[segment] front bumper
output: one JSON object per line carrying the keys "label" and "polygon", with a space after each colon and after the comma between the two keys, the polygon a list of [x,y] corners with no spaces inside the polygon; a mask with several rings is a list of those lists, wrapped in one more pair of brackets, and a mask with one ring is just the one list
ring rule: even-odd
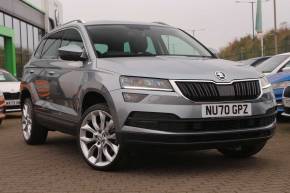
{"label": "front bumper", "polygon": [[[248,117],[239,117],[223,119],[219,118],[211,119],[202,118],[201,107],[203,103],[195,103],[174,92],[143,91],[123,89],[112,91],[111,95],[114,103],[117,131],[118,138],[122,144],[143,144],[184,146],[202,146],[202,148],[215,148],[226,144],[239,143],[247,143],[253,141],[264,141],[272,137],[276,126],[276,105],[274,97],[272,93],[263,94],[259,99],[248,101],[240,101],[218,102],[221,103],[252,103],[252,116]],[[122,94],[124,92],[149,94],[144,100],[138,103],[125,103]],[[139,117],[143,120],[130,120],[132,113],[149,113],[149,118],[144,119],[144,116]],[[161,118],[157,115],[167,115],[167,119],[155,120]],[[257,125],[257,120],[269,120],[264,123]],[[209,124],[210,121],[214,124]],[[133,125],[131,121],[135,122]]]}
{"label": "front bumper", "polygon": [[21,112],[21,106],[7,106],[6,109],[6,113],[20,112]]}
{"label": "front bumper", "polygon": [[[200,148],[216,148],[220,146],[238,143],[237,144],[261,141],[267,140],[273,136],[276,126],[276,118],[274,114],[252,118],[220,120],[202,120],[204,121],[196,120],[180,120],[185,122],[184,127],[175,128],[173,131],[161,131],[157,125],[156,129],[147,129],[125,125],[120,133],[118,133],[121,142],[125,144],[137,144],[158,145],[162,146],[166,145],[185,146],[194,146]],[[226,122],[232,123],[237,122],[231,126],[225,127],[225,125],[230,125]],[[177,124],[173,121],[169,121],[168,124]],[[256,124],[255,120],[260,123]],[[217,123],[216,127],[212,126]],[[213,121],[213,124],[209,123]],[[191,122],[195,124],[190,124]]]}

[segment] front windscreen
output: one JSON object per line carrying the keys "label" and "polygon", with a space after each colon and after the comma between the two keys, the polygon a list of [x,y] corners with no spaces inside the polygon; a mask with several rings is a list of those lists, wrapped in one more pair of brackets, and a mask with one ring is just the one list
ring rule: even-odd
{"label": "front windscreen", "polygon": [[102,58],[111,57],[127,57],[150,56],[157,56],[161,55],[176,56],[203,57],[213,57],[211,53],[202,45],[187,34],[180,30],[174,28],[144,25],[94,25],[86,27],[98,57]]}
{"label": "front windscreen", "polygon": [[8,73],[3,71],[0,71],[0,82],[17,82],[18,81],[15,77]]}

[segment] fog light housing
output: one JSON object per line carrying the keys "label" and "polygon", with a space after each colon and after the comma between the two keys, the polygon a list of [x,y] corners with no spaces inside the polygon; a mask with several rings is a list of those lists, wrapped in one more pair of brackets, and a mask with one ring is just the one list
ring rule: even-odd
{"label": "fog light housing", "polygon": [[140,102],[147,96],[149,95],[145,94],[131,93],[127,93],[126,92],[122,93],[123,95],[124,101],[127,102],[136,103]]}

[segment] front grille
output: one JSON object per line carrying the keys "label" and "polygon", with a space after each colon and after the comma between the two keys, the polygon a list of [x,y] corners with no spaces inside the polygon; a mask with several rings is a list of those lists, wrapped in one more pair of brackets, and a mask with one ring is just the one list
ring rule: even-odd
{"label": "front grille", "polygon": [[177,81],[176,84],[184,96],[189,99],[193,101],[199,102],[214,101],[226,101],[245,100],[249,100],[258,98],[261,94],[261,90],[260,85],[258,80],[254,80],[250,81],[243,81],[235,82],[231,84],[216,84],[212,82],[195,82]]}
{"label": "front grille", "polygon": [[134,114],[130,114],[126,122],[126,125],[136,127],[154,130],[170,132],[183,133],[205,132],[222,131],[229,131],[247,129],[269,126],[271,124],[275,122],[276,118],[275,114],[259,117],[246,117],[235,119],[234,118],[230,119],[187,119],[173,118],[173,116],[167,117],[169,116],[165,114],[162,119],[156,119],[154,118],[150,119],[149,117],[145,118],[136,118]]}
{"label": "front grille", "polygon": [[20,92],[16,92],[18,93],[3,93],[5,100],[15,100],[20,99]]}

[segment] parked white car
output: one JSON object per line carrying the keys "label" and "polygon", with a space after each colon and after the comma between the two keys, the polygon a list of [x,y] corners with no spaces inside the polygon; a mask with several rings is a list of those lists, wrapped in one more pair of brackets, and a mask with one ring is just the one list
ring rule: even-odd
{"label": "parked white car", "polygon": [[260,71],[266,75],[276,74],[277,73],[286,71],[290,71],[290,53],[285,53],[277,55],[276,55],[267,60],[256,67],[257,70]]}
{"label": "parked white car", "polygon": [[1,69],[0,70],[0,89],[4,96],[6,103],[6,113],[13,112],[17,112],[21,111],[20,104],[20,83],[15,77],[5,70]]}

